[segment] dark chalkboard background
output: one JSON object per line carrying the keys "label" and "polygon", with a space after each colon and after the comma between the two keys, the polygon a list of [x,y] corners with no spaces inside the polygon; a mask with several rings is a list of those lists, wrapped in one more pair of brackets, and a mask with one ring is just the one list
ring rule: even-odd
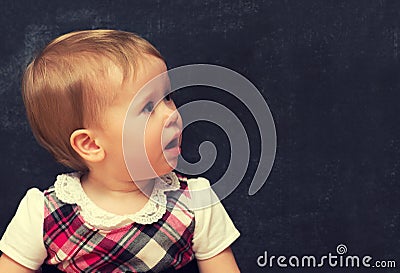
{"label": "dark chalkboard background", "polygon": [[[321,1],[278,0],[159,1],[8,1],[2,0],[0,11],[0,182],[0,235],[4,231],[20,200],[28,188],[36,186],[43,189],[50,185],[56,174],[67,170],[56,164],[46,152],[36,144],[27,125],[20,93],[20,82],[22,70],[35,53],[45,44],[59,35],[73,30],[97,28],[115,28],[138,33],[153,43],[165,57],[170,67],[194,63],[209,63],[221,65],[239,72],[254,83],[266,99],[275,120],[278,144],[275,164],[265,186],[254,196],[248,196],[247,192],[256,167],[258,138],[252,144],[252,161],[246,178],[235,191],[223,202],[242,235],[232,246],[242,272],[287,272],[281,268],[258,268],[256,260],[265,251],[272,255],[323,255],[336,252],[336,245],[345,244],[350,255],[370,255],[376,260],[394,260],[400,265],[400,129],[399,105],[400,101],[400,2],[395,0]],[[205,140],[224,143],[226,136],[216,126],[200,123],[185,130],[184,155],[188,160],[196,161],[198,144]],[[213,181],[220,176],[229,153],[222,151],[215,165],[203,175]],[[215,100],[235,105],[229,97],[193,91],[193,95],[177,96],[178,105],[191,98],[213,96]],[[257,133],[252,117],[240,116],[247,129]],[[396,272],[396,269],[372,269],[367,272]],[[288,271],[309,272],[309,269],[298,269]],[[331,272],[327,266],[319,272]],[[344,268],[334,272],[347,272]]]}

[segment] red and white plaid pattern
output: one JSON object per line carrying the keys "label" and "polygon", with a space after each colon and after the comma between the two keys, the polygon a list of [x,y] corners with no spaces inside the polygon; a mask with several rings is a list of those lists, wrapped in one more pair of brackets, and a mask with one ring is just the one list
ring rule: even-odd
{"label": "red and white plaid pattern", "polygon": [[159,272],[168,268],[178,269],[194,259],[194,253],[192,249],[192,241],[195,223],[194,212],[188,209],[184,201],[187,197],[183,192],[188,188],[184,178],[179,178],[181,186],[179,190],[167,192],[167,211],[158,222],[147,225],[135,223],[109,231],[100,230],[87,224],[80,215],[78,206],[64,203],[57,199],[53,186],[45,191],[44,240],[48,255],[45,263],[57,265],[59,269],[65,272],[103,272],[107,273],[126,272]]}

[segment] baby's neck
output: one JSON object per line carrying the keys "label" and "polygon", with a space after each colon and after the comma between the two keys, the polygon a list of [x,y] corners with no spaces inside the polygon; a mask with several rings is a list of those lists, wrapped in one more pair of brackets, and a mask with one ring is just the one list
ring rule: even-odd
{"label": "baby's neck", "polygon": [[146,203],[153,189],[154,183],[154,179],[138,182],[138,185],[131,180],[121,180],[113,178],[98,177],[94,174],[89,172],[81,178],[82,187],[86,194],[96,205],[105,210],[119,215],[132,214],[140,210]]}

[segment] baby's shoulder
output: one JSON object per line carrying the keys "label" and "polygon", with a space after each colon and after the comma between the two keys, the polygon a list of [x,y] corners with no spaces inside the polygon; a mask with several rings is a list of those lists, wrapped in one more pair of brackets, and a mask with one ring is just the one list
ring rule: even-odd
{"label": "baby's shoulder", "polygon": [[210,188],[210,184],[209,180],[203,177],[200,177],[190,178],[177,174],[177,176],[181,184],[181,188],[184,187],[185,187],[189,190],[198,190]]}
{"label": "baby's shoulder", "polygon": [[178,176],[180,181],[186,185],[186,188],[181,187],[183,194],[186,198],[185,200],[190,210],[195,211],[202,210],[203,208],[207,208],[212,206],[220,201],[218,197],[215,193],[212,187],[210,182],[207,178],[201,177],[189,178]]}
{"label": "baby's shoulder", "polygon": [[27,191],[21,202],[22,203],[32,204],[39,203],[43,203],[43,201],[44,193],[40,190],[37,188],[31,188],[27,190]]}
{"label": "baby's shoulder", "polygon": [[25,195],[19,203],[16,215],[18,219],[25,219],[26,217],[30,217],[35,218],[37,215],[39,219],[43,215],[43,211],[44,197],[43,192],[36,188],[30,188],[25,194]]}

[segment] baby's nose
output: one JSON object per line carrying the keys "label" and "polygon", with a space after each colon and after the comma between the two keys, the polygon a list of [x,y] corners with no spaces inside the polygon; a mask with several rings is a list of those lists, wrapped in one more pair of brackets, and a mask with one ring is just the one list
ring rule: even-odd
{"label": "baby's nose", "polygon": [[165,117],[165,127],[168,127],[175,124],[177,121],[179,117],[179,113],[176,108],[174,110],[166,112]]}

